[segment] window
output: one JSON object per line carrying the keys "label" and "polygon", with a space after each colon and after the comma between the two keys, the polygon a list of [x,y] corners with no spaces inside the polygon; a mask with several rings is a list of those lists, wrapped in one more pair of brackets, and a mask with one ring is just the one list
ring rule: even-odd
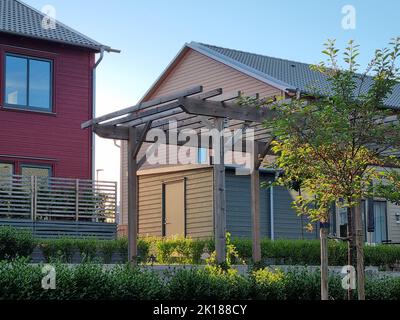
{"label": "window", "polygon": [[46,166],[23,165],[22,165],[21,168],[21,175],[26,176],[46,177],[50,177],[51,175],[51,168]]}
{"label": "window", "polygon": [[13,164],[5,163],[0,163],[0,176],[9,176],[13,174],[14,173],[14,169]]}
{"label": "window", "polygon": [[0,192],[5,190],[9,189],[11,184],[12,184],[12,176],[14,172],[14,168],[13,164],[9,163],[0,163]]}
{"label": "window", "polygon": [[48,112],[52,111],[52,62],[49,60],[45,60],[13,55],[6,55],[5,72],[5,102],[6,106],[16,108],[40,111]]}
{"label": "window", "polygon": [[387,223],[387,211],[386,202],[380,201],[375,201],[374,204],[374,218],[375,230],[373,234],[373,240],[372,238],[373,243],[381,243],[388,240]]}
{"label": "window", "polygon": [[208,164],[208,150],[204,148],[199,148],[198,151],[198,164]]}

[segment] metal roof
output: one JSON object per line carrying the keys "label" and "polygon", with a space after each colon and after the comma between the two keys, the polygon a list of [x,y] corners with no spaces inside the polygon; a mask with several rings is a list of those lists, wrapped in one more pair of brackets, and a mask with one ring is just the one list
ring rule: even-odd
{"label": "metal roof", "polygon": [[46,29],[42,27],[42,21],[45,16],[44,14],[19,0],[0,0],[0,32],[24,36],[26,37],[62,43],[94,50],[99,51],[103,49],[107,51],[116,51],[107,46],[106,46],[57,21],[56,22],[56,29]]}
{"label": "metal roof", "polygon": [[[329,94],[330,90],[330,84],[326,76],[316,71],[310,69],[310,64],[277,58],[246,52],[195,42],[190,42],[187,46],[197,51],[237,69],[276,87],[286,90],[296,90],[298,89],[304,93],[312,93]],[[400,109],[400,83],[395,86],[392,94],[386,100],[386,105],[391,108],[396,109]],[[367,77],[360,91],[365,93],[373,82],[372,77]]]}

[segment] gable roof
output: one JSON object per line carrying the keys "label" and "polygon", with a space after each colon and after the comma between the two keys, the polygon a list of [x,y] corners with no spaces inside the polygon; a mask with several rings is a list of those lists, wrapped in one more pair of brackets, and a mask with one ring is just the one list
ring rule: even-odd
{"label": "gable roof", "polygon": [[91,49],[97,52],[101,51],[102,49],[106,51],[116,51],[107,46],[106,46],[57,21],[56,22],[56,29],[46,29],[42,28],[42,21],[45,16],[44,14],[19,0],[0,0],[0,32],[23,36],[38,39],[56,42]]}
{"label": "gable roof", "polygon": [[[330,84],[326,76],[316,71],[310,69],[310,64],[282,59],[230,49],[194,42],[185,45],[186,46],[207,56],[223,63],[260,80],[285,91],[295,91],[299,90],[304,93],[312,93],[319,92],[327,95],[330,91]],[[392,94],[387,98],[385,103],[388,107],[400,110],[400,83],[395,86]],[[367,77],[360,91],[365,93],[373,82],[372,77]]]}

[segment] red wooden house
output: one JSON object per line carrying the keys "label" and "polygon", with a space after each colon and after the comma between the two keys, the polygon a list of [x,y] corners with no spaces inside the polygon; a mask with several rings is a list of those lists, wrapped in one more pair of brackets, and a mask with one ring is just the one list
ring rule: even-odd
{"label": "red wooden house", "polygon": [[[18,0],[0,0],[0,176],[10,175],[46,177],[90,180],[94,178],[93,173],[94,144],[92,132],[88,130],[81,130],[80,124],[93,116],[95,107],[94,101],[95,87],[95,71],[105,52],[116,51],[99,43],[63,24],[45,16],[37,10]],[[96,53],[100,55],[96,61]],[[32,217],[36,214],[32,211]]]}
{"label": "red wooden house", "polygon": [[93,156],[92,143],[92,133],[88,130],[84,131],[80,129],[80,123],[92,117],[93,112],[94,74],[96,65],[95,54],[111,49],[58,22],[55,25],[55,29],[45,29],[42,25],[44,17],[41,13],[19,1],[13,0],[0,0],[0,169],[2,173],[24,174],[34,172],[40,175],[49,175],[54,177],[92,179],[92,160]]}

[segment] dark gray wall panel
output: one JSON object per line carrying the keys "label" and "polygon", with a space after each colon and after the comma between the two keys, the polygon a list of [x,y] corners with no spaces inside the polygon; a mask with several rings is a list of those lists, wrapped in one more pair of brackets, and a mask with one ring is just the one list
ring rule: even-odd
{"label": "dark gray wall panel", "polygon": [[78,238],[94,237],[100,239],[116,239],[117,233],[117,228],[116,224],[89,222],[68,222],[46,221],[34,221],[26,220],[1,219],[0,222],[0,226],[8,226],[29,231],[33,233],[34,237],[46,239],[47,238],[59,238],[63,237]]}
{"label": "dark gray wall panel", "polygon": [[[233,237],[242,237],[251,238],[251,210],[250,203],[251,199],[250,180],[250,176],[236,176],[234,171],[227,170],[226,175],[227,219],[227,230],[231,233]],[[314,239],[318,237],[318,230],[314,230],[312,233],[308,233],[304,228],[308,222],[306,217],[300,218],[292,207],[292,203],[295,199],[296,193],[288,190],[282,187],[274,187],[274,213],[275,239]],[[270,189],[262,188],[260,194],[261,233],[263,238],[270,238]],[[271,181],[274,177],[270,174],[262,173],[260,181]]]}

